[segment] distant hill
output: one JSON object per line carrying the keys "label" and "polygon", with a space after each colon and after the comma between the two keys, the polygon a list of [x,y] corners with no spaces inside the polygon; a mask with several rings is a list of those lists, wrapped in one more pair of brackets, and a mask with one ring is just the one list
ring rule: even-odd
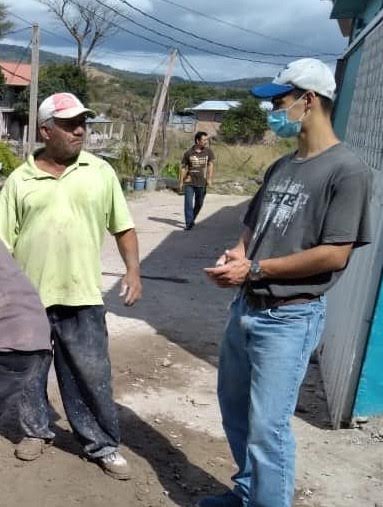
{"label": "distant hill", "polygon": [[209,84],[213,86],[234,89],[238,88],[239,89],[245,89],[247,90],[256,85],[269,81],[274,78],[268,77],[256,77],[252,78],[245,78],[233,80],[217,82],[210,82]]}
{"label": "distant hill", "polygon": [[[159,75],[133,72],[117,69],[113,67],[95,62],[90,62],[91,66],[107,74],[125,79],[129,79],[149,81],[156,81]],[[266,77],[262,78],[249,78],[218,82],[214,81],[204,83],[194,80],[194,84],[203,86],[207,85],[222,88],[240,89],[247,90],[256,84],[266,81],[271,78]],[[21,59],[25,62],[31,62],[31,50],[19,46],[13,45],[0,44],[0,60],[18,61]],[[73,58],[61,55],[56,53],[40,50],[40,64],[74,62]],[[172,81],[177,83],[188,82],[180,77],[174,76]]]}

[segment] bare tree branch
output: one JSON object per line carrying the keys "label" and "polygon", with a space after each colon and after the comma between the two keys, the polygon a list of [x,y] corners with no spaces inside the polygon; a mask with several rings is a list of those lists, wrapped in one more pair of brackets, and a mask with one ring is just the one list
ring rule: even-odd
{"label": "bare tree branch", "polygon": [[100,45],[109,36],[113,35],[117,30],[114,22],[117,18],[117,14],[103,6],[95,0],[37,0],[41,3],[47,6],[57,19],[63,24],[75,41],[77,46],[77,65],[84,67],[95,48]]}

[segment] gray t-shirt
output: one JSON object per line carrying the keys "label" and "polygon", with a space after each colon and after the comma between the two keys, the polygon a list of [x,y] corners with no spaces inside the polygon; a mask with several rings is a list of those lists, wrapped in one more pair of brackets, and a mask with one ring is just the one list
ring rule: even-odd
{"label": "gray t-shirt", "polygon": [[47,350],[51,349],[50,336],[50,326],[43,306],[36,291],[28,279],[21,271],[14,260],[5,248],[4,244],[0,240],[0,352],[9,351],[23,351],[28,352],[40,350]]}
{"label": "gray t-shirt", "polygon": [[[259,260],[284,256],[306,250],[322,244],[354,243],[354,248],[370,243],[369,205],[371,186],[371,172],[350,150],[340,143],[309,159],[297,159],[294,154],[287,155],[272,165],[266,173],[263,185],[250,203],[244,222],[253,232],[247,255],[251,259]],[[306,295],[322,295],[338,280],[344,270],[334,272],[330,272],[299,279],[282,280],[272,279],[249,284],[249,288],[254,294],[287,297]]]}

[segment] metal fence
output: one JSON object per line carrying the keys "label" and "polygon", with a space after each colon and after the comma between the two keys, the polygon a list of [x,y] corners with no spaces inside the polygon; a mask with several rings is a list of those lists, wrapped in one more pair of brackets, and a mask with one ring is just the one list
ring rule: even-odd
{"label": "metal fence", "polygon": [[380,23],[366,38],[358,50],[362,52],[357,79],[347,126],[345,141],[373,171],[374,179],[372,205],[373,237],[373,244],[354,253],[347,271],[340,281],[329,294],[329,314],[324,337],[320,351],[321,367],[332,423],[335,428],[350,420],[369,333],[371,321],[374,311],[377,292],[380,284],[383,261],[383,136],[383,23]]}

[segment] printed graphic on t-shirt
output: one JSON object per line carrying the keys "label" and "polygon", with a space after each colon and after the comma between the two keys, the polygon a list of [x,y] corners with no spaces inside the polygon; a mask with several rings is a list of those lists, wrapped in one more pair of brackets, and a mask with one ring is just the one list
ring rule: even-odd
{"label": "printed graphic on t-shirt", "polygon": [[203,171],[203,174],[205,174],[208,162],[208,156],[201,156],[191,155],[189,158],[189,165],[190,163],[189,173],[198,172]]}
{"label": "printed graphic on t-shirt", "polygon": [[290,224],[298,212],[303,212],[303,209],[309,198],[308,194],[304,192],[304,183],[293,181],[289,179],[275,184],[271,183],[267,188],[264,195],[264,206],[261,212],[261,216],[257,226],[254,232],[254,237],[256,237],[272,224],[284,237]]}

